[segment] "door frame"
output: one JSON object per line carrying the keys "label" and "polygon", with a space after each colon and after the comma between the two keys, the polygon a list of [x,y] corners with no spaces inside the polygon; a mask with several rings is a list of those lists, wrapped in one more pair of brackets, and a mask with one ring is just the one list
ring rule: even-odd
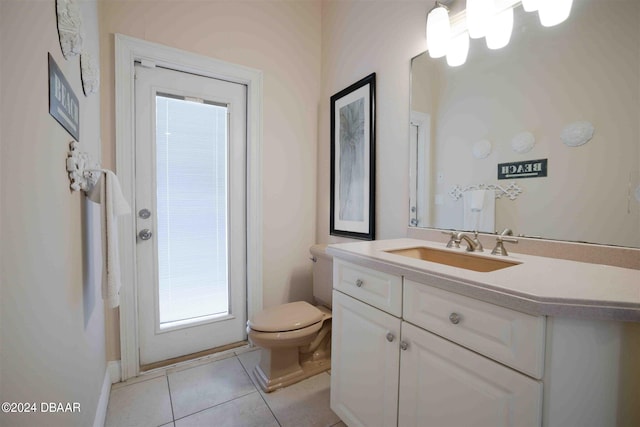
{"label": "door frame", "polygon": [[[247,85],[247,190],[246,199],[247,243],[247,319],[262,309],[262,187],[260,178],[262,174],[262,98],[263,75],[262,71],[115,33],[115,108],[116,170],[125,199],[135,201],[135,120],[134,61],[144,62],[171,69]],[[121,381],[137,376],[140,372],[139,358],[136,263],[135,254],[136,217],[133,211],[131,215],[118,217],[118,233],[122,280],[122,286],[120,290],[120,313]]]}

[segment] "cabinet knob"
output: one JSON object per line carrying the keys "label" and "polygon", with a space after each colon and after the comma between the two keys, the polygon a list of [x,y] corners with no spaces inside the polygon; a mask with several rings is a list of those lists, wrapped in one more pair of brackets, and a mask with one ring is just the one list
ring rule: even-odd
{"label": "cabinet knob", "polygon": [[400,347],[403,351],[408,349],[409,345],[407,342],[403,341],[400,342]]}
{"label": "cabinet knob", "polygon": [[450,314],[449,319],[452,324],[456,325],[460,322],[461,318],[461,316],[455,312]]}
{"label": "cabinet knob", "polygon": [[364,283],[361,279],[357,279],[355,283],[357,287],[362,287]]}
{"label": "cabinet knob", "polygon": [[387,341],[392,342],[394,341],[395,337],[393,333],[390,332],[386,334],[386,337]]}

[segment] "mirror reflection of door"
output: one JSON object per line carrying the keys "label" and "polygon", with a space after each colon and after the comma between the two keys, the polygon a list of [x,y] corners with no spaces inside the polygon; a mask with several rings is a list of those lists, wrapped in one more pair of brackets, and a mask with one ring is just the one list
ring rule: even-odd
{"label": "mirror reflection of door", "polygon": [[136,114],[136,210],[138,235],[136,249],[138,292],[138,314],[140,362],[143,369],[151,364],[246,340],[246,300],[246,86],[158,67],[146,67],[136,64],[135,98]]}
{"label": "mirror reflection of door", "polygon": [[430,201],[432,197],[431,180],[431,157],[430,122],[431,118],[429,114],[416,111],[411,111],[410,136],[410,225],[418,227],[428,227],[430,223]]}

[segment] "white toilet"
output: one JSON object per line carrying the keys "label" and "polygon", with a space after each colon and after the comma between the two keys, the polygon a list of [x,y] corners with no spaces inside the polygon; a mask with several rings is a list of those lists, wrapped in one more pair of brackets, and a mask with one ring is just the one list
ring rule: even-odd
{"label": "white toilet", "polygon": [[268,308],[254,315],[247,323],[247,331],[249,339],[253,344],[261,348],[261,359],[254,371],[255,377],[265,392],[270,392],[330,369],[331,355],[331,322],[332,284],[332,257],[326,253],[326,245],[314,245],[310,249],[314,263],[313,270],[313,293],[317,306],[302,301],[294,302]]}

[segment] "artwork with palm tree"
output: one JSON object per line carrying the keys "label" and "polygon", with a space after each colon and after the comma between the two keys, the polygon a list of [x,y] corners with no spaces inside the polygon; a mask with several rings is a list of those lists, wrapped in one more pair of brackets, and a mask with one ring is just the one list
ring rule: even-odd
{"label": "artwork with palm tree", "polygon": [[375,164],[374,113],[375,77],[374,73],[331,97],[331,193],[330,234],[369,240],[373,240],[375,220],[374,211]]}
{"label": "artwork with palm tree", "polygon": [[363,197],[364,181],[364,99],[361,98],[339,109],[340,111],[340,182],[340,199],[339,216],[340,220],[357,221],[362,221],[364,214]]}

